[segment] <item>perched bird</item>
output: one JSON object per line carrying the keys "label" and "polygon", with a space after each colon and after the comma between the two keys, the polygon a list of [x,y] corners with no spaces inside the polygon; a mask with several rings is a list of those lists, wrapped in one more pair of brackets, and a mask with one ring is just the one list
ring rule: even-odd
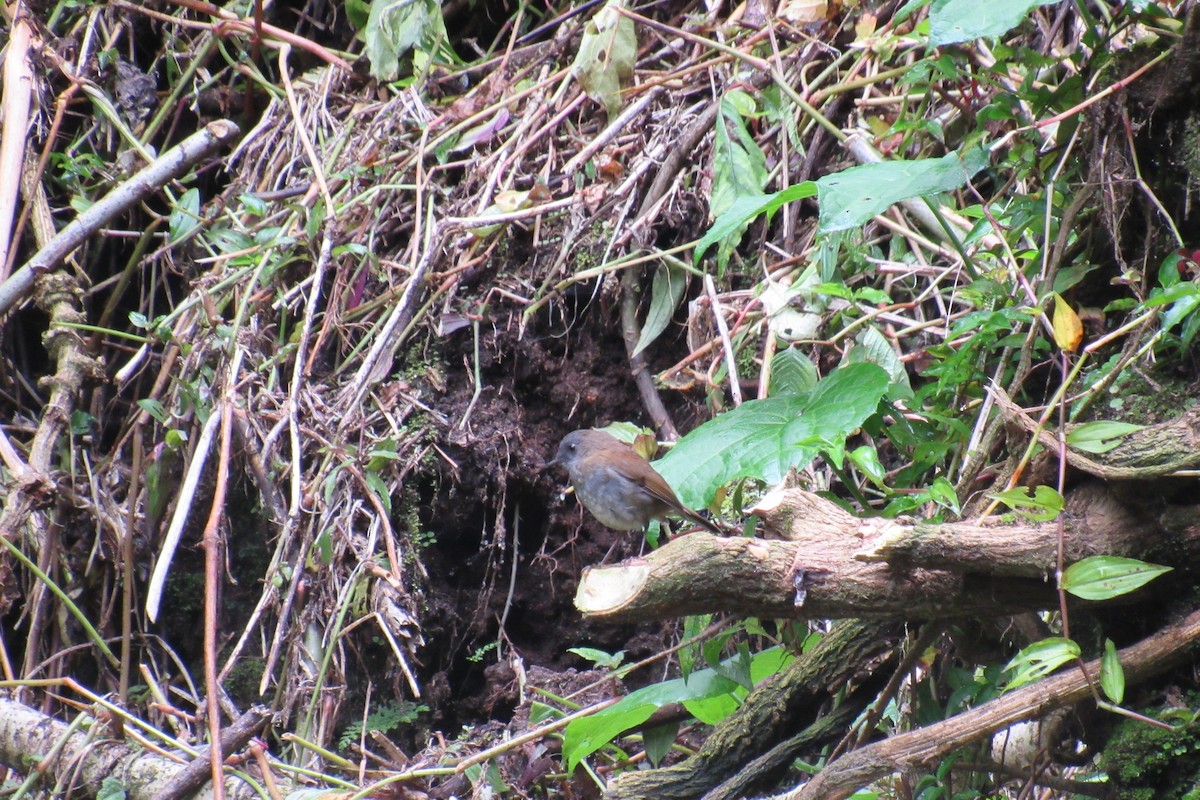
{"label": "perched bird", "polygon": [[598,430],[585,429],[572,432],[563,439],[552,463],[565,467],[578,499],[601,524],[619,531],[643,530],[651,520],[675,514],[718,534],[723,533],[718,527],[683,505],[662,476],[630,446],[609,434]]}

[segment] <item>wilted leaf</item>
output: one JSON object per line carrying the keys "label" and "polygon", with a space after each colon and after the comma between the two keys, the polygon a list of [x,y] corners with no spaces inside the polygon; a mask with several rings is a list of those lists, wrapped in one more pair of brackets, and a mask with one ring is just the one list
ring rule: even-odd
{"label": "wilted leaf", "polygon": [[1082,322],[1076,313],[1066,301],[1059,295],[1055,293],[1055,306],[1052,321],[1052,325],[1055,341],[1059,348],[1067,352],[1074,352],[1082,341],[1083,331]]}
{"label": "wilted leaf", "polygon": [[637,49],[636,29],[632,21],[617,10],[624,6],[620,0],[609,0],[586,25],[579,49],[571,68],[572,73],[593,100],[603,103],[610,119],[617,115],[621,106],[620,83],[633,75]]}
{"label": "wilted leaf", "polygon": [[365,52],[370,63],[371,75],[382,81],[394,80],[400,76],[400,58],[417,45],[431,51],[440,41],[445,41],[446,33],[440,6],[436,0],[376,0],[371,5],[366,28],[363,32],[365,43]]}
{"label": "wilted leaf", "polygon": [[801,25],[824,20],[827,12],[827,3],[823,0],[785,0],[779,5],[778,16],[792,24]]}

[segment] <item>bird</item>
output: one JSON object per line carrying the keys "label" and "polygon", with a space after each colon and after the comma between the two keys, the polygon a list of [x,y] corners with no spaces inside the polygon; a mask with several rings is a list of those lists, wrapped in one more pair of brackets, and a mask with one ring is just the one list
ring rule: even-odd
{"label": "bird", "polygon": [[665,479],[640,455],[629,445],[604,431],[592,429],[581,429],[570,433],[563,439],[551,464],[561,466],[567,470],[577,498],[600,523],[619,531],[644,530],[651,520],[663,518],[669,514],[675,514],[719,535],[723,533],[716,525],[683,505]]}

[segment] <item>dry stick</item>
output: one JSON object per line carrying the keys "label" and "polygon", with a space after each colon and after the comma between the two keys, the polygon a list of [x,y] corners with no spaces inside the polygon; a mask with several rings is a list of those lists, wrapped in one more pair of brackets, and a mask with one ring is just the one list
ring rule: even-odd
{"label": "dry stick", "polygon": [[[218,18],[220,22],[207,26],[213,29],[214,35],[219,35],[221,30],[234,29],[251,35],[255,34],[255,21],[240,18],[233,13],[209,3],[195,0],[170,0],[177,5]],[[310,40],[270,24],[263,24],[262,31],[282,43],[291,45],[307,51],[332,65],[340,67],[348,72],[352,70],[352,65],[328,49]],[[119,5],[130,10],[143,11],[140,7],[132,3],[119,2]]]}
{"label": "dry stick", "polygon": [[[233,752],[244,747],[272,716],[270,710],[261,705],[255,705],[237,720],[222,730],[219,742],[219,752]],[[200,788],[209,772],[207,753],[202,753],[174,776],[158,793],[157,800],[173,800],[187,796]],[[264,780],[270,773],[270,769],[263,769]]]}
{"label": "dry stick", "polygon": [[[983,705],[938,723],[874,743],[831,762],[805,785],[796,790],[777,796],[776,800],[841,800],[861,787],[896,771],[928,763],[944,757],[955,750],[1021,721],[1043,716],[1050,711],[1080,702],[1089,696],[1088,683],[1073,669],[1015,690]],[[1185,662],[1190,655],[1190,647],[1200,636],[1200,611],[1194,611],[1181,621],[1119,652],[1119,660],[1125,670],[1128,684],[1133,685]],[[1085,665],[1092,674],[1099,673],[1100,663],[1098,658]]]}
{"label": "dry stick", "polygon": [[226,120],[218,120],[209,124],[169,150],[78,216],[53,239],[30,258],[28,262],[0,285],[0,315],[5,314],[31,291],[38,276],[58,267],[66,257],[112,219],[140,202],[167,183],[183,174],[201,159],[209,155],[220,146],[233,140],[240,132],[236,125]]}
{"label": "dry stick", "polygon": [[876,725],[883,715],[889,701],[898,695],[903,681],[910,675],[925,652],[942,633],[945,625],[935,622],[928,622],[912,641],[911,648],[904,656],[876,702],[869,707],[862,722],[858,727],[857,736],[852,729],[828,757],[830,761],[852,746],[857,747],[863,746],[875,730]]}
{"label": "dry stick", "polygon": [[22,3],[18,2],[14,5],[16,17],[12,24],[5,52],[3,71],[3,132],[0,136],[0,176],[5,176],[0,182],[0,281],[8,276],[9,254],[14,226],[10,224],[16,210],[28,120],[31,103],[33,77],[28,54],[33,40],[33,31]]}
{"label": "dry stick", "polygon": [[207,720],[210,742],[209,759],[215,800],[224,800],[223,757],[221,737],[221,707],[219,701],[220,688],[217,679],[217,669],[219,586],[222,573],[222,546],[220,528],[228,486],[233,399],[243,351],[239,347],[229,369],[225,392],[220,409],[220,442],[214,494],[207,523],[202,538],[202,544],[205,554],[204,667],[206,685]]}
{"label": "dry stick", "polygon": [[711,309],[723,348],[729,380],[731,396],[735,406],[741,406],[742,400],[739,377],[736,370],[736,358],[728,327],[723,316],[723,311],[711,275],[706,274],[704,278],[704,287],[710,302]]}
{"label": "dry stick", "polygon": [[147,615],[152,622],[157,620],[162,594],[173,557],[177,549],[205,466],[216,434],[220,415],[212,413],[202,428],[193,456],[179,490],[174,514],[163,539],[147,590],[145,607]]}
{"label": "dry stick", "polygon": [[[647,368],[642,354],[634,354],[640,335],[640,327],[637,321],[637,276],[634,270],[625,270],[621,280],[622,291],[621,316],[622,331],[634,378],[646,410],[663,437],[672,440],[678,439],[678,433],[656,389],[653,376]],[[686,158],[711,126],[717,112],[717,107],[715,103],[691,124],[657,174],[639,209],[634,225],[644,224],[646,214],[666,192],[683,166]]]}

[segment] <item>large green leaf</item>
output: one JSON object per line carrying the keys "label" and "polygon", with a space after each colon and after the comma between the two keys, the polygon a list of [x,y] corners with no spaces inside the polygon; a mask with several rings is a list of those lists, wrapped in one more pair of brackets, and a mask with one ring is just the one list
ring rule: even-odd
{"label": "large green leaf", "polygon": [[684,504],[693,507],[705,507],[716,489],[735,478],[752,477],[771,483],[778,482],[791,467],[804,465],[825,448],[840,448],[846,437],[874,413],[889,383],[887,372],[872,363],[850,364],[829,374],[808,396],[786,396],[751,401],[702,425],[681,440],[668,454],[654,464]]}
{"label": "large green leaf", "polygon": [[[769,175],[765,156],[748,130],[742,113],[754,101],[743,92],[735,90],[722,98],[719,115],[715,122],[713,170],[713,187],[710,199],[710,212],[714,218],[719,217],[740,201],[762,197]],[[746,219],[719,242],[717,264],[722,270],[751,220]]]}
{"label": "large green leaf", "polygon": [[644,723],[660,706],[728,694],[737,688],[738,684],[717,674],[712,669],[693,673],[686,681],[682,678],[651,685],[632,692],[616,704],[587,717],[580,718],[569,723],[564,732],[563,752],[568,774],[584,758],[604,746],[622,733]]}
{"label": "large green leaf", "polygon": [[1003,35],[1023,21],[1032,8],[1057,2],[1057,0],[970,0],[933,0],[930,10],[930,43],[935,46],[967,41],[977,38]]}
{"label": "large green leaf", "polygon": [[977,147],[961,157],[957,152],[942,157],[909,161],[889,161],[862,165],[824,176],[817,181],[820,209],[820,232],[831,232],[860,226],[895,203],[916,197],[924,197],[957,189],[987,164],[987,152]]}
{"label": "large green leaf", "polygon": [[1085,600],[1107,600],[1133,591],[1172,568],[1117,556],[1094,556],[1083,559],[1067,568],[1062,576],[1062,589]]}
{"label": "large green leaf", "polygon": [[818,375],[816,367],[809,358],[796,348],[789,348],[777,353],[771,361],[770,396],[804,396],[818,384]]}
{"label": "large green leaf", "polygon": [[735,242],[740,239],[741,233],[749,222],[761,214],[766,213],[769,217],[782,206],[788,202],[814,196],[817,192],[817,184],[811,181],[807,181],[772,194],[740,197],[722,214],[718,216],[713,225],[698,242],[694,252],[694,261],[698,262],[708,248],[712,245],[736,234]]}

